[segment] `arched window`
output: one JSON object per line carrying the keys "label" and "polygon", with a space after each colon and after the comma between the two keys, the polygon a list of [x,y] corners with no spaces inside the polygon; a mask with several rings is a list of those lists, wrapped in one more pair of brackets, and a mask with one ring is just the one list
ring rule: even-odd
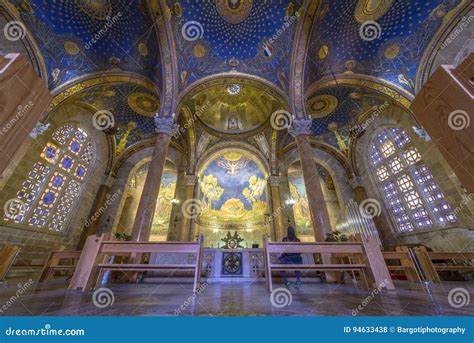
{"label": "arched window", "polygon": [[17,194],[17,198],[9,206],[17,208],[12,211],[6,211],[5,220],[20,224],[26,224],[38,228],[46,228],[52,231],[61,231],[65,226],[72,208],[78,197],[82,184],[90,169],[94,153],[91,141],[86,132],[80,128],[68,124],[57,129],[43,149],[40,155],[40,159],[33,165]]}
{"label": "arched window", "polygon": [[444,194],[434,180],[430,170],[423,162],[422,157],[406,132],[399,128],[384,128],[377,135],[371,147],[371,161],[377,184],[392,215],[400,232],[408,232],[415,229],[430,228],[437,222],[441,225],[456,222],[456,218],[445,198]]}

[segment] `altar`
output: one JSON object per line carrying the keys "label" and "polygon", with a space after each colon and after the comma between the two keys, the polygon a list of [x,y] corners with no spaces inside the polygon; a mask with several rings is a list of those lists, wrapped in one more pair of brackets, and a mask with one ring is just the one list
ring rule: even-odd
{"label": "altar", "polygon": [[[264,252],[262,248],[240,248],[234,249],[212,248],[204,248],[202,259],[202,280],[210,282],[233,282],[264,281]],[[150,257],[150,263],[170,264],[190,263],[195,259],[193,255],[175,253],[173,254],[166,254],[152,254]],[[164,280],[170,276],[154,272],[147,275],[148,282],[158,278]],[[312,254],[302,254],[303,264],[314,264],[314,258]],[[181,277],[185,278],[188,275],[177,273],[172,274],[175,277]],[[272,261],[278,257],[272,256]]]}

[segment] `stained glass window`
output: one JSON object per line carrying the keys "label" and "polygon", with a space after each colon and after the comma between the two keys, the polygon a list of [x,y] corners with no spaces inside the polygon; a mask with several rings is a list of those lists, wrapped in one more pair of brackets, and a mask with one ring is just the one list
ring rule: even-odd
{"label": "stained glass window", "polygon": [[64,125],[56,130],[40,154],[40,160],[34,164],[17,193],[17,201],[21,207],[12,213],[6,213],[4,219],[15,223],[28,225],[53,231],[62,231],[67,222],[73,205],[77,200],[82,184],[90,169],[94,154],[94,150],[86,132],[80,128],[70,125]]}
{"label": "stained glass window", "polygon": [[421,154],[412,143],[407,133],[399,128],[388,128],[380,131],[376,137],[370,151],[371,160],[376,182],[379,186],[389,209],[400,232],[408,232],[417,229],[433,227],[435,223],[442,225],[456,222],[457,219],[446,199],[444,194],[434,180],[432,175],[427,166],[423,163]]}

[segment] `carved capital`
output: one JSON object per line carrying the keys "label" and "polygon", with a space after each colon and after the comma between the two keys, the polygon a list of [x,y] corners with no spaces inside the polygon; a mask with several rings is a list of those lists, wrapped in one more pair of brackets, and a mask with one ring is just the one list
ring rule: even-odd
{"label": "carved capital", "polygon": [[157,113],[154,118],[155,130],[156,133],[165,133],[171,135],[173,135],[177,133],[178,127],[177,123],[175,121],[175,114],[174,114],[170,116],[162,116]]}
{"label": "carved capital", "polygon": [[194,186],[197,182],[197,176],[195,175],[184,175],[184,181],[186,186]]}
{"label": "carved capital", "polygon": [[311,135],[312,133],[311,127],[312,125],[312,119],[310,118],[300,118],[302,119],[293,118],[292,126],[289,128],[289,132],[293,137],[297,137],[301,135]]}
{"label": "carved capital", "polygon": [[44,134],[44,132],[46,132],[50,125],[50,123],[45,124],[41,122],[38,122],[35,127],[34,127],[30,133],[30,137],[34,138],[32,139],[36,139],[40,136]]}
{"label": "carved capital", "polygon": [[351,179],[349,179],[349,182],[352,188],[354,189],[358,187],[363,187],[362,184],[362,178],[359,176],[355,176]]}
{"label": "carved capital", "polygon": [[281,181],[281,177],[276,175],[273,175],[269,177],[269,182],[270,186],[275,187],[281,186],[280,185]]}
{"label": "carved capital", "polygon": [[102,184],[108,187],[112,187],[115,182],[117,179],[117,178],[111,175],[104,175],[102,179]]}

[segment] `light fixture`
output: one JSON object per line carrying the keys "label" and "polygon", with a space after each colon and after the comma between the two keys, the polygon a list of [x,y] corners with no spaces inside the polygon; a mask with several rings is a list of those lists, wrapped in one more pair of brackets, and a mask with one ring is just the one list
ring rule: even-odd
{"label": "light fixture", "polygon": [[177,199],[172,199],[171,201],[171,205],[172,204],[174,205],[179,204],[180,201]]}
{"label": "light fixture", "polygon": [[227,86],[227,90],[228,94],[234,96],[239,94],[241,90],[241,86],[238,84],[232,84]]}

